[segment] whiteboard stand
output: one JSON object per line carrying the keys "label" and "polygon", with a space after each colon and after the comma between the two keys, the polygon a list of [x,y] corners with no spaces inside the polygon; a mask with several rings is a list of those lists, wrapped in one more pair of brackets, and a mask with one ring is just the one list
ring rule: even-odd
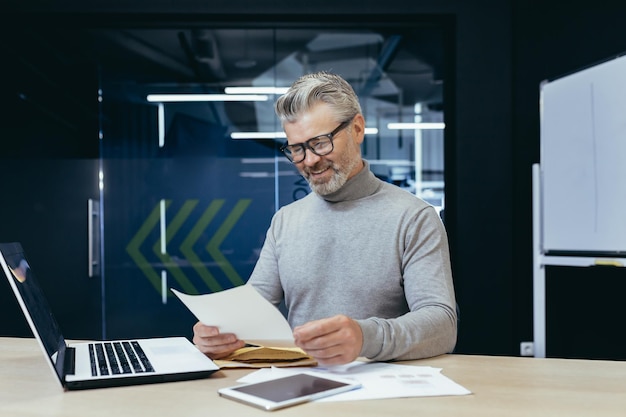
{"label": "whiteboard stand", "polygon": [[541,237],[543,224],[542,216],[540,164],[536,163],[532,167],[532,206],[533,228],[533,343],[534,358],[546,358],[546,305],[545,282],[546,277],[545,266],[562,266],[585,267],[594,266],[603,264],[621,266],[626,265],[626,257],[603,258],[578,256],[545,256]]}

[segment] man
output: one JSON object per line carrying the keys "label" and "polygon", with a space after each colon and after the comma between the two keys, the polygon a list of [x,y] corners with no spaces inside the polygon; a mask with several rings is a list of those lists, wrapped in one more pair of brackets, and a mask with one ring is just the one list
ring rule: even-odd
{"label": "man", "polygon": [[[377,179],[361,155],[360,146],[364,139],[365,123],[357,97],[350,85],[338,75],[322,72],[301,76],[277,102],[275,108],[287,137],[287,142],[281,149],[308,182],[313,193],[280,209],[273,217],[258,261],[248,282],[276,306],[284,299],[296,344],[321,364],[335,365],[348,363],[361,356],[376,360],[406,360],[434,356],[452,351],[456,342],[456,305],[445,229],[434,208],[406,191]],[[221,334],[216,327],[199,323],[194,326],[194,344],[213,359],[223,358],[245,344],[233,334]]]}

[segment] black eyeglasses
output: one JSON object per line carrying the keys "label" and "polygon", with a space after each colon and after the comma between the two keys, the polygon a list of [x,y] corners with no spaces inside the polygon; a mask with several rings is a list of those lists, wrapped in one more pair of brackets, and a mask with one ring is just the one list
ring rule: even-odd
{"label": "black eyeglasses", "polygon": [[292,163],[297,163],[301,162],[305,159],[306,149],[310,150],[315,154],[319,156],[324,156],[330,154],[334,149],[333,139],[335,135],[348,126],[352,120],[352,118],[342,123],[335,129],[332,132],[314,137],[304,142],[290,145],[286,143],[279,148]]}

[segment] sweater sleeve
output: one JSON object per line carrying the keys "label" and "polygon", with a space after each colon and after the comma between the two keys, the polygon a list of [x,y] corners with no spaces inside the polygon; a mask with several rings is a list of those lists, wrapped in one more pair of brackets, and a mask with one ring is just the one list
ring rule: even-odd
{"label": "sweater sleeve", "polygon": [[265,241],[256,264],[250,277],[247,283],[254,286],[257,291],[265,298],[277,307],[283,299],[284,293],[280,280],[280,276],[277,261],[275,230],[280,223],[280,218],[283,212],[279,210],[273,217],[270,226],[267,231]]}
{"label": "sweater sleeve", "polygon": [[410,311],[400,317],[387,319],[373,317],[357,321],[362,328],[364,339],[361,355],[374,360],[408,360],[429,357],[451,352],[456,344],[457,332],[457,323],[456,304],[451,271],[447,238],[444,226],[433,208],[428,207],[417,214],[406,228],[406,233],[404,238],[403,269],[404,291]]}

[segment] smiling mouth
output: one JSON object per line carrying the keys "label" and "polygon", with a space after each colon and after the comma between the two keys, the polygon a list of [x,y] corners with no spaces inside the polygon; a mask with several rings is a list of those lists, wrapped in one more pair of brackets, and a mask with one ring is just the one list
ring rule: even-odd
{"label": "smiling mouth", "polygon": [[317,175],[321,174],[325,172],[329,169],[331,168],[329,167],[327,167],[321,170],[315,171],[311,171],[309,172],[313,175]]}

